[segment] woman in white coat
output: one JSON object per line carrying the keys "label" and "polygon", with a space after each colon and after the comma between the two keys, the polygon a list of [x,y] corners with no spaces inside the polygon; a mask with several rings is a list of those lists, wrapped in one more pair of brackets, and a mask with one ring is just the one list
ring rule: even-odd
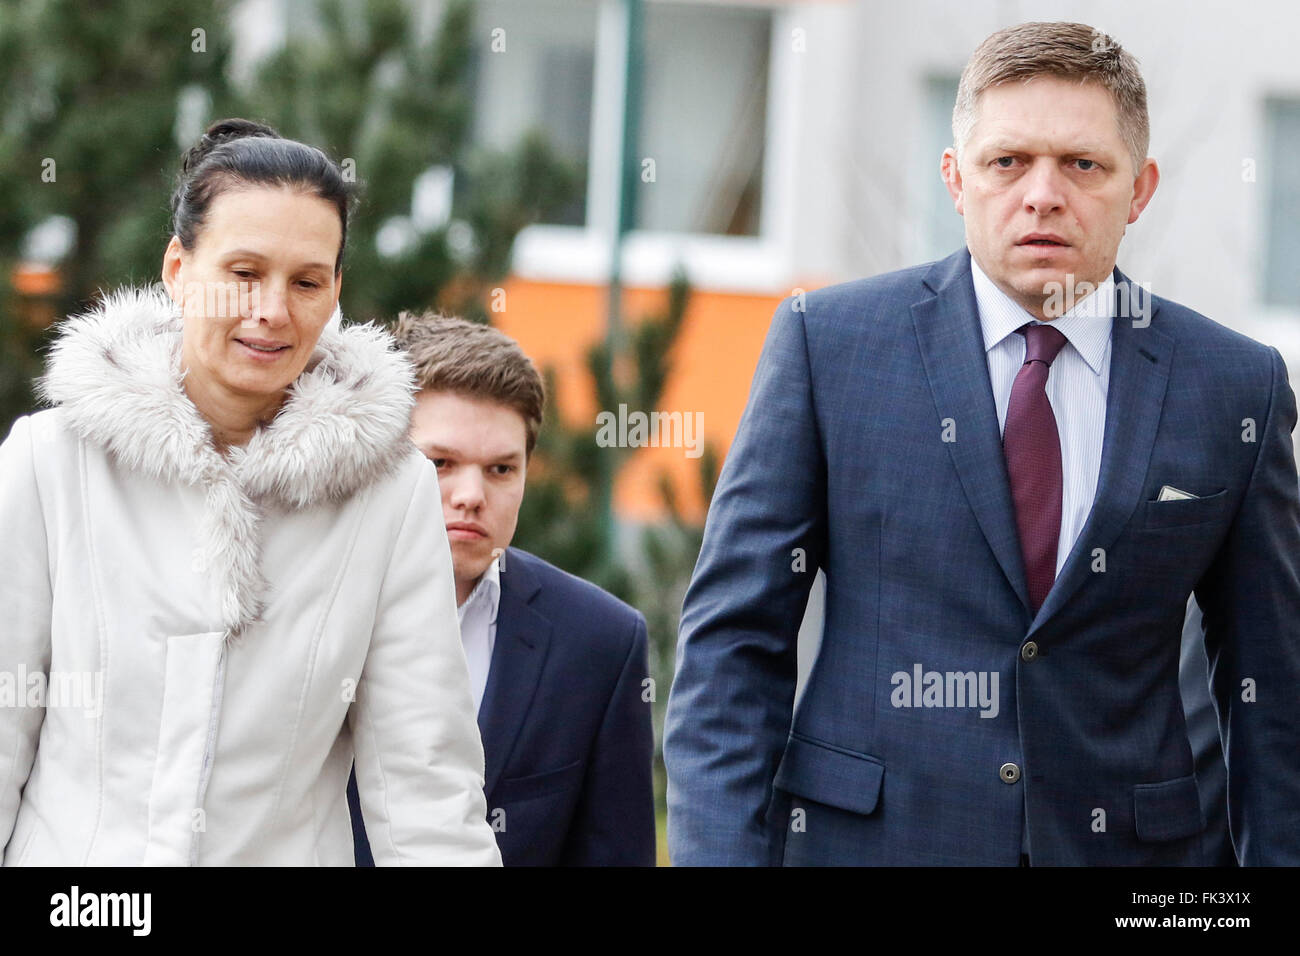
{"label": "woman in white coat", "polygon": [[453,579],[434,468],[406,439],[413,383],[406,363],[380,329],[330,322],[338,301],[350,192],[338,166],[318,150],[256,124],[231,119],[214,125],[187,155],[172,203],[174,234],[164,256],[163,287],[110,293],[96,311],[64,322],[40,388],[50,409],[18,420],[0,450],[0,836],[4,864],[351,864],[354,854],[344,787],[354,758],[365,820],[376,862],[500,865],[482,791],[483,758],[457,625]]}

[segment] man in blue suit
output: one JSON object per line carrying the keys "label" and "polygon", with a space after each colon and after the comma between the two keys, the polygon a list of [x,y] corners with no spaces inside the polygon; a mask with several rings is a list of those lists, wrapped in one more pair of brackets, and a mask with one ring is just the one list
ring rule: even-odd
{"label": "man in blue suit", "polygon": [[[1179,691],[1180,638],[1190,593],[1200,603],[1215,708],[1225,747],[1231,840],[1241,864],[1300,864],[1300,499],[1291,440],[1297,409],[1280,354],[1146,289],[1114,268],[1120,238],[1149,202],[1159,178],[1148,148],[1145,88],[1135,61],[1111,39],[1081,24],[1025,24],[993,34],[976,51],[962,76],[942,174],[966,227],[967,247],[941,261],[788,299],[778,308],[709,514],[702,551],[685,602],[666,728],[670,854],[675,864],[1169,865],[1214,863]],[[796,634],[816,569],[827,575],[823,638],[795,714]]]}
{"label": "man in blue suit", "polygon": [[[436,465],[456,583],[461,634],[484,747],[488,813],[505,865],[654,865],[656,853],[652,776],[653,734],[649,699],[646,624],[642,614],[600,589],[518,549],[510,548],[524,491],[526,470],[542,420],[544,387],[535,367],[514,341],[490,327],[444,316],[402,315],[396,330],[397,341],[413,361],[419,386],[410,437]],[[357,864],[373,865],[354,780],[349,785]]]}

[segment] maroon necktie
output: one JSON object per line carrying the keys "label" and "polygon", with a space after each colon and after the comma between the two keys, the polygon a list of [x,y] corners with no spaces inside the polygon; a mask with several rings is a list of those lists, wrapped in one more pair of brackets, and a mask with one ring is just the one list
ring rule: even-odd
{"label": "maroon necktie", "polygon": [[1037,613],[1054,581],[1062,511],[1062,469],[1060,443],[1055,419],[1045,391],[1050,364],[1068,340],[1061,332],[1047,324],[1027,324],[1015,330],[1026,337],[1026,358],[1013,383],[1004,426],[1003,444],[1032,611]]}

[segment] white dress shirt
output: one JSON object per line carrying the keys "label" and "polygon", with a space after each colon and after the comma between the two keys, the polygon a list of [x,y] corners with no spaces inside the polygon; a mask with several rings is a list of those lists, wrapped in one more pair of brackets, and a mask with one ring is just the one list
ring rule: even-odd
{"label": "white dress shirt", "polygon": [[498,560],[494,559],[463,604],[458,605],[457,612],[476,713],[480,708],[488,677],[495,639],[500,596],[500,576]]}
{"label": "white dress shirt", "polygon": [[[1115,308],[1115,292],[1112,274],[1091,294],[1049,324],[1064,334],[1067,341],[1051,364],[1045,390],[1056,421],[1061,448],[1062,472],[1062,517],[1056,564],[1058,576],[1092,508],[1099,477],[1109,379],[1112,327]],[[1027,341],[1014,331],[1027,322],[1044,325],[988,279],[972,255],[971,262],[974,285],[1000,433],[1004,428],[1012,387],[1025,358]],[[1027,802],[1021,852],[1029,855]]]}
{"label": "white dress shirt", "polygon": [[[1111,354],[1111,330],[1115,308],[1114,276],[1108,276],[1096,291],[1049,324],[1064,334],[1067,341],[1051,365],[1045,390],[1056,421],[1061,448],[1062,478],[1062,517],[1056,564],[1058,576],[1089,515],[1098,483],[1104,432]],[[1014,331],[1027,322],[1044,325],[993,283],[972,257],[971,265],[990,378],[1001,433],[1004,428],[1012,387],[1025,358],[1026,339]]]}

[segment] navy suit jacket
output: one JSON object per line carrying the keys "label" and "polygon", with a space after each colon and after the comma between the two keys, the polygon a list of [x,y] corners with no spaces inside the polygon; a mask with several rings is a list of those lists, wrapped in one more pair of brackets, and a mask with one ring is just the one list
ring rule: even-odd
{"label": "navy suit jacket", "polygon": [[[652,768],[653,736],[651,709],[643,683],[648,676],[647,626],[641,613],[592,584],[567,573],[526,552],[509,547],[502,564],[500,602],[489,674],[478,718],[485,754],[485,790],[488,812],[505,865],[655,865],[656,852]],[[353,776],[348,789],[357,865],[373,865]]]}
{"label": "navy suit jacket", "polygon": [[[1300,498],[1291,436],[1297,409],[1280,354],[1182,306],[1146,293],[1115,269],[1117,303],[1100,476],[1091,514],[1042,608],[1031,614],[967,250],[941,261],[787,299],[777,310],[708,517],[703,547],[685,602],[666,726],[670,853],[675,864],[1017,864],[1026,816],[1032,864],[1164,865],[1213,863],[1179,688],[1180,646],[1188,596],[1194,592],[1204,615],[1204,644],[1227,767],[1227,802],[1233,845],[1242,864],[1300,864]],[[795,714],[796,633],[816,568],[827,577],[824,637]],[[979,680],[990,690],[997,677],[997,710],[968,706]],[[1198,497],[1158,502],[1166,483]],[[907,687],[919,667],[922,687]]]}

